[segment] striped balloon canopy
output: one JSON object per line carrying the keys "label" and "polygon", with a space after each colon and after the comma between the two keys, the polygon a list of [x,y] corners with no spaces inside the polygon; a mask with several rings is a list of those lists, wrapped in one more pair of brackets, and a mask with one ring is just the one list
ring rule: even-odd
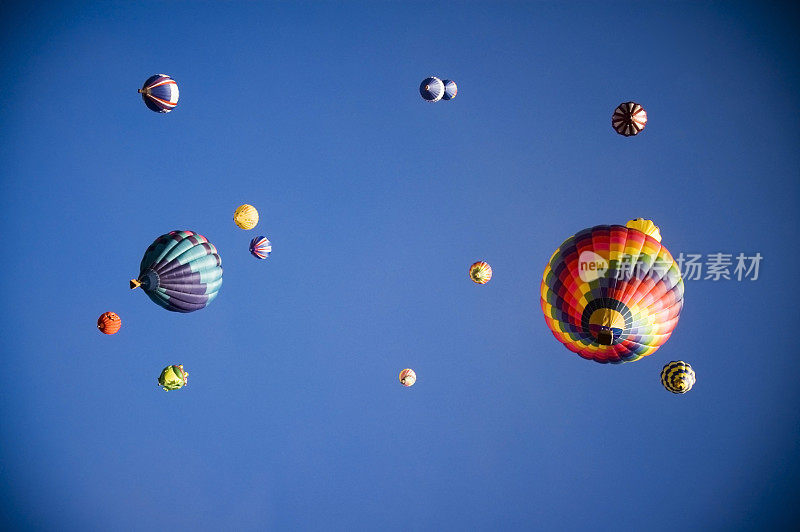
{"label": "striped balloon canopy", "polygon": [[115,312],[105,312],[97,319],[97,326],[100,331],[105,334],[110,335],[116,334],[121,329],[121,319]]}
{"label": "striped balloon canopy", "polygon": [[477,284],[486,284],[491,280],[493,272],[491,267],[486,261],[479,261],[472,264],[469,269],[469,275],[472,281]]}
{"label": "striped balloon canopy", "polygon": [[402,385],[406,387],[409,387],[414,385],[416,381],[416,373],[411,368],[406,368],[401,371],[399,375],[399,379]]}
{"label": "striped balloon canopy", "polygon": [[626,137],[638,135],[644,128],[647,121],[647,115],[643,107],[639,104],[631,101],[620,104],[615,110],[612,116],[612,126],[617,133]]}
{"label": "striped balloon canopy", "polygon": [[234,221],[237,226],[243,229],[248,230],[253,229],[258,224],[259,218],[259,214],[256,208],[248,204],[238,206],[234,213]]}
{"label": "striped balloon canopy", "polygon": [[553,254],[543,273],[540,301],[546,323],[556,338],[570,350],[587,359],[602,363],[618,363],[635,361],[656,351],[669,337],[677,323],[683,304],[683,281],[677,264],[667,249],[661,245],[659,229],[649,220],[636,219],[626,225],[602,225],[582,230],[565,241]]}
{"label": "striped balloon canopy", "polygon": [[259,259],[266,259],[269,255],[272,249],[270,241],[264,236],[259,236],[252,239],[250,243],[250,251],[253,256]]}
{"label": "striped balloon canopy", "polygon": [[179,92],[177,84],[170,76],[163,74],[156,74],[147,79],[142,88],[138,90],[148,108],[155,112],[162,113],[168,113],[176,106],[179,98]]}
{"label": "striped balloon canopy", "polygon": [[456,83],[452,80],[447,80],[443,80],[444,88],[444,93],[442,97],[443,100],[451,100],[455,98],[457,94],[457,87]]}
{"label": "striped balloon canopy", "polygon": [[420,86],[420,94],[425,101],[432,102],[436,102],[442,99],[445,91],[445,88],[442,80],[436,77],[430,77],[423,80]]}
{"label": "striped balloon canopy", "polygon": [[130,282],[131,290],[141,286],[150,299],[167,310],[184,313],[192,312],[204,308],[216,297],[222,284],[222,276],[221,259],[214,245],[210,243],[206,237],[191,231],[172,231],[159,237],[147,248],[140,265],[140,273],[138,278]]}

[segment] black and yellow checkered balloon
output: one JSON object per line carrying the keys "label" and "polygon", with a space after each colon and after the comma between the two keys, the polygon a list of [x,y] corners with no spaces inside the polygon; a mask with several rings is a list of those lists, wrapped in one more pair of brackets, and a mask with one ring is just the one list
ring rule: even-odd
{"label": "black and yellow checkered balloon", "polygon": [[696,375],[690,364],[682,361],[672,361],[665,365],[661,373],[661,381],[664,387],[669,391],[676,394],[682,394],[688,392],[692,388],[696,381]]}

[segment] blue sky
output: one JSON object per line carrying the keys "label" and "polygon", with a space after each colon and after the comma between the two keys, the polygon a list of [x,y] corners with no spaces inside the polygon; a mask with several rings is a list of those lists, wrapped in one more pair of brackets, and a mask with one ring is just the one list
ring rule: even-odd
{"label": "blue sky", "polygon": [[[788,528],[797,521],[800,438],[795,331],[797,321],[798,150],[797,10],[780,4],[712,3],[255,3],[17,3],[2,6],[0,188],[2,260],[0,403],[0,523],[13,530],[146,530],[161,526],[197,530],[635,530]],[[619,367],[578,359],[553,338],[540,314],[539,287],[545,263],[561,241],[584,227],[623,222],[636,216],[654,219],[672,253],[762,253],[758,281],[686,281],[685,308],[671,340],[652,356]],[[151,240],[172,229],[197,230],[218,246],[225,271],[221,294],[208,308],[192,314],[170,314],[127,286]],[[177,110],[163,117],[147,110],[136,91],[149,75],[164,72],[177,79],[181,96]],[[650,119],[642,135],[627,139],[614,134],[609,123],[614,106],[629,99],[642,103]],[[657,380],[664,362],[688,360],[698,372],[696,388],[682,397],[667,393]],[[417,93],[420,80],[432,74],[456,80],[460,91],[454,101],[427,105]],[[164,365],[181,363],[189,373],[189,387],[165,394],[154,383]],[[262,220],[253,232],[237,229],[231,215],[242,202],[257,206]],[[480,258],[492,264],[495,277],[484,287],[469,282],[466,268]],[[118,312],[124,325],[116,336],[99,335],[94,322],[103,311]],[[270,237],[274,251],[267,261],[253,260],[246,247],[255,233]],[[419,382],[408,390],[399,385],[397,373],[414,367]]]}

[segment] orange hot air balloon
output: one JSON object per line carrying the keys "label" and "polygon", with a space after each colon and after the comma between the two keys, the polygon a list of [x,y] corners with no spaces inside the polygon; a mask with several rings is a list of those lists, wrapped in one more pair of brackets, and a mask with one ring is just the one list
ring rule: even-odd
{"label": "orange hot air balloon", "polygon": [[98,318],[97,325],[98,328],[102,333],[110,335],[117,333],[121,327],[121,319],[115,312],[105,312]]}

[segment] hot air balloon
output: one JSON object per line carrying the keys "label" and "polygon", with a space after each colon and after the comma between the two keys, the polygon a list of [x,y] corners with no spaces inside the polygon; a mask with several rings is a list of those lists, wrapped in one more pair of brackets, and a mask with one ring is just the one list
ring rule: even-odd
{"label": "hot air balloon", "polygon": [[148,108],[159,113],[168,113],[177,105],[179,94],[177,83],[169,76],[164,74],[156,74],[147,79],[142,88],[138,90]]}
{"label": "hot air balloon", "polygon": [[188,373],[184,371],[183,365],[169,365],[164,368],[157,380],[159,386],[161,386],[165,391],[178,390],[187,384],[188,377]]}
{"label": "hot air balloon", "polygon": [[696,375],[690,364],[682,361],[672,361],[665,365],[661,372],[661,382],[667,390],[675,394],[682,394],[691,390],[696,381]]}
{"label": "hot air balloon", "polygon": [[97,319],[97,327],[103,334],[112,335],[118,332],[121,327],[121,319],[115,312],[105,312]]}
{"label": "hot air balloon", "polygon": [[488,283],[492,276],[492,269],[490,265],[482,260],[471,264],[469,271],[469,275],[472,281],[478,284],[484,284]]}
{"label": "hot air balloon", "polygon": [[402,385],[406,387],[409,387],[414,385],[416,381],[416,376],[415,372],[411,369],[403,369],[399,375],[399,379]]}
{"label": "hot air balloon", "polygon": [[626,227],[637,230],[655,238],[659,243],[661,240],[660,229],[650,220],[641,218],[637,218],[627,222]]}
{"label": "hot air balloon", "polygon": [[157,238],[147,249],[140,264],[140,273],[138,278],[130,282],[131,290],[141,286],[152,301],[170,311],[186,313],[202,309],[216,297],[222,284],[222,276],[221,259],[214,245],[210,243],[206,237],[191,231],[172,231]]}
{"label": "hot air balloon", "polygon": [[455,82],[451,80],[443,80],[444,88],[444,93],[442,97],[443,100],[451,100],[455,98],[457,93],[457,86]]}
{"label": "hot air balloon", "polygon": [[615,110],[612,116],[612,126],[618,134],[625,136],[635,136],[644,129],[647,121],[647,115],[643,107],[637,103],[633,102],[626,102],[619,105]]}
{"label": "hot air balloon", "polygon": [[669,252],[660,242],[660,231],[650,220],[636,219],[625,225],[602,225],[582,230],[565,241],[553,254],[543,274],[540,303],[548,326],[556,338],[570,350],[584,358],[603,363],[618,363],[635,361],[656,351],[669,337],[677,323],[683,304],[683,283],[678,265]]}
{"label": "hot air balloon", "polygon": [[423,99],[429,102],[436,102],[443,98],[445,90],[442,80],[436,77],[429,77],[422,81],[420,88],[420,93]]}
{"label": "hot air balloon", "polygon": [[252,206],[247,204],[243,204],[236,209],[234,215],[234,221],[238,227],[247,230],[253,229],[257,224],[259,220],[259,215],[257,210]]}
{"label": "hot air balloon", "polygon": [[251,254],[255,257],[259,259],[266,259],[269,255],[272,249],[270,241],[264,236],[259,236],[252,239],[249,247]]}

